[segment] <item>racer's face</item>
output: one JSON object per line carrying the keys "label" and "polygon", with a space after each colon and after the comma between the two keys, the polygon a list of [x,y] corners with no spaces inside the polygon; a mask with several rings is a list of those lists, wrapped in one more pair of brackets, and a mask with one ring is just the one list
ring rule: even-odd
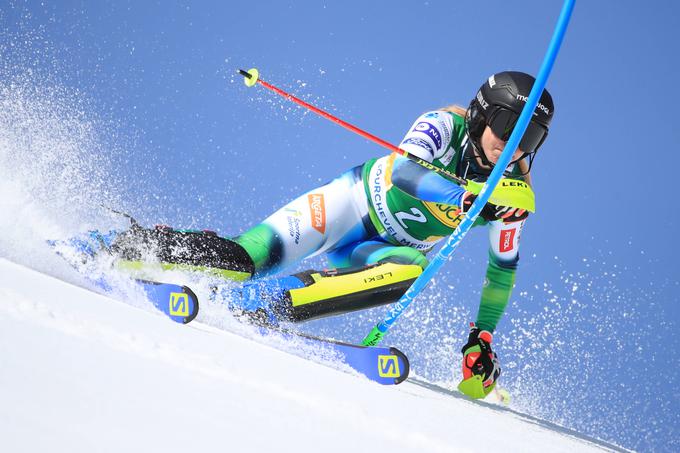
{"label": "racer's face", "polygon": [[[481,144],[486,158],[491,162],[495,164],[498,160],[507,142],[502,140],[496,136],[489,126],[486,126],[481,138]],[[512,163],[521,157],[522,151],[518,148],[513,155],[511,159]]]}

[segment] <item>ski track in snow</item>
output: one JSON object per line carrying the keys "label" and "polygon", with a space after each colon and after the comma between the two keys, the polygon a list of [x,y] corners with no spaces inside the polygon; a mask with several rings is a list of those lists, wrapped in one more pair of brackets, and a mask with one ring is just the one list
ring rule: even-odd
{"label": "ski track in snow", "polygon": [[476,451],[475,443],[483,439],[484,448],[502,451],[599,451],[609,449],[542,426],[514,414],[407,383],[396,387],[384,387],[362,378],[326,367],[231,333],[198,323],[186,326],[173,323],[157,313],[146,312],[4,260],[0,261],[0,435],[11,452],[50,450],[78,452],[103,451],[318,451],[379,450],[425,452]]}

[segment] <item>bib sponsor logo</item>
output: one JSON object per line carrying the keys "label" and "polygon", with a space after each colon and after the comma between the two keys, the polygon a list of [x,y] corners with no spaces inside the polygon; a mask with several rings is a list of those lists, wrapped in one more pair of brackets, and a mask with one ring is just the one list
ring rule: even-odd
{"label": "bib sponsor logo", "polygon": [[186,293],[170,292],[169,308],[169,312],[171,316],[189,316],[189,303],[188,296]]}
{"label": "bib sponsor logo", "polygon": [[395,378],[399,377],[401,373],[400,374],[399,364],[397,356],[391,355],[378,355],[378,373],[380,377]]}
{"label": "bib sponsor logo", "polygon": [[325,234],[326,222],[325,203],[323,194],[308,194],[308,200],[311,216],[312,224],[313,228],[320,232],[321,234]]}
{"label": "bib sponsor logo", "polygon": [[502,230],[501,233],[499,245],[499,251],[502,253],[512,251],[514,247],[514,239],[516,232],[516,228],[512,228],[514,229]]}
{"label": "bib sponsor logo", "polygon": [[380,162],[376,164],[372,170],[372,199],[374,208],[381,222],[389,234],[394,234],[394,229],[392,226],[385,208],[385,204],[383,194],[383,163]]}
{"label": "bib sponsor logo", "polygon": [[433,216],[440,222],[451,229],[455,229],[460,223],[462,219],[462,216],[457,214],[459,208],[455,206],[430,202],[425,202],[424,205]]}

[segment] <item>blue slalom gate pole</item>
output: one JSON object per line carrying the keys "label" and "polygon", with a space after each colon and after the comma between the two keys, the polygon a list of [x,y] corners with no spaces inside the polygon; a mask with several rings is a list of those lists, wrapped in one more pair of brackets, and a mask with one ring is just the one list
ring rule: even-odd
{"label": "blue slalom gate pole", "polygon": [[562,43],[571,15],[576,0],[565,0],[547,51],[529,96],[507,143],[487,181],[464,218],[423,272],[414,282],[400,300],[392,305],[385,319],[377,324],[361,343],[366,346],[375,346],[381,341],[385,334],[459,246],[462,240],[474,223],[502,176],[505,168],[510,164],[510,160],[516,149],[531,119],[547,81]]}

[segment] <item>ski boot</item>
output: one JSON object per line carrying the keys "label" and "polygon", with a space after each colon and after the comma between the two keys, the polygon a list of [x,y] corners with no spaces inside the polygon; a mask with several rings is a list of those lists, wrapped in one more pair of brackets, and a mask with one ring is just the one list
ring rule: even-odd
{"label": "ski boot", "polygon": [[96,256],[102,253],[109,254],[113,243],[120,232],[116,230],[110,230],[104,233],[97,230],[91,230],[81,235],[64,240],[47,240],[48,245],[53,248],[55,252],[63,258],[72,266],[77,269],[81,269],[94,261]]}
{"label": "ski boot", "polygon": [[257,322],[275,325],[281,320],[299,322],[322,317],[337,315],[397,301],[422,271],[419,265],[406,265],[388,262],[351,269],[333,269],[321,271],[309,270],[286,277],[253,281],[238,289],[219,286],[215,292],[215,298],[226,302],[228,307],[238,315],[246,315]]}
{"label": "ski boot", "polygon": [[292,308],[289,290],[301,288],[305,286],[304,282],[295,276],[286,276],[288,277],[266,279],[249,282],[240,287],[235,288],[224,285],[215,287],[211,295],[212,302],[225,303],[229,310],[239,319],[259,326],[272,327],[277,327],[281,321],[292,321],[290,314]]}
{"label": "ski boot", "polygon": [[463,359],[462,367],[463,375],[463,380],[457,385],[460,392],[472,398],[483,398],[493,391],[497,380],[501,373],[500,363],[496,354],[491,348],[493,336],[489,331],[479,329],[474,323],[470,323],[470,332],[468,342],[462,347]]}
{"label": "ski boot", "polygon": [[244,248],[232,240],[218,236],[215,232],[207,230],[179,230],[163,225],[158,225],[153,228],[143,228],[133,224],[132,228],[117,237],[110,250],[117,256],[116,266],[118,270],[134,273],[149,270],[174,270],[203,273],[234,281],[241,281],[250,278],[255,270],[253,261]]}

